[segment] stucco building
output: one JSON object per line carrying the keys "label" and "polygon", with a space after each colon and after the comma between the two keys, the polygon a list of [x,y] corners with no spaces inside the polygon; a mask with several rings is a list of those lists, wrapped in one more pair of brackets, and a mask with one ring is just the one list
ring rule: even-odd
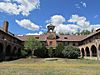
{"label": "stucco building", "polygon": [[47,48],[51,47],[55,48],[59,43],[63,43],[64,46],[70,46],[68,45],[79,47],[80,49],[81,57],[85,57],[91,59],[91,58],[94,59],[100,59],[100,29],[99,29],[92,33],[86,36],[84,35],[56,35],[56,33],[54,31],[55,26],[51,25],[50,25],[46,27],[48,28],[48,30],[46,34],[38,35],[32,35],[28,36],[28,35],[19,36],[19,37],[22,41],[26,41],[29,36],[34,37],[44,43]]}
{"label": "stucco building", "polygon": [[64,46],[70,46],[68,45],[79,47],[80,49],[81,57],[83,57],[83,56],[87,58],[92,59],[90,58],[100,59],[100,29],[99,29],[92,33],[86,36],[82,35],[56,35],[56,33],[54,31],[55,26],[51,25],[47,26],[48,30],[46,34],[38,35],[30,35],[16,36],[10,32],[8,30],[9,23],[6,21],[5,20],[3,27],[4,28],[0,28],[0,60],[4,59],[15,58],[19,57],[19,55],[21,51],[22,45],[30,36],[35,38],[42,42],[43,43],[44,43],[47,48],[51,47],[56,48],[56,47],[59,43],[63,43]]}

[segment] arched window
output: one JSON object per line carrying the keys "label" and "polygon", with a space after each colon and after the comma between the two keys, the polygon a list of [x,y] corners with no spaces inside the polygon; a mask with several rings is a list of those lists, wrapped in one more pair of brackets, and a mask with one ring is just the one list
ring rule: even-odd
{"label": "arched window", "polygon": [[88,47],[85,48],[86,54],[86,56],[90,56],[90,52]]}
{"label": "arched window", "polygon": [[92,45],[91,48],[92,56],[95,57],[97,56],[97,49],[95,45]]}

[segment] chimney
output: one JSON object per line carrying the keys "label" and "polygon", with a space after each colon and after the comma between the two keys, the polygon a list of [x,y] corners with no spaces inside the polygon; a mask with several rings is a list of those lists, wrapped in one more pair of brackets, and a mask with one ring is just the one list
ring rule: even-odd
{"label": "chimney", "polygon": [[8,28],[9,24],[8,21],[4,21],[4,25],[3,26],[4,32],[8,33],[6,32],[8,32]]}

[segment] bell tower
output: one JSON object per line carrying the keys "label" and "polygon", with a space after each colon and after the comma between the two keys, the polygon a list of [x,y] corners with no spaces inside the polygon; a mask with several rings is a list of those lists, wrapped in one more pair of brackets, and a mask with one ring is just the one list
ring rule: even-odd
{"label": "bell tower", "polygon": [[48,32],[53,32],[55,27],[55,26],[51,24],[47,26],[48,30]]}
{"label": "bell tower", "polygon": [[51,24],[47,26],[48,30],[47,35],[47,42],[48,48],[52,47],[55,48],[56,46],[56,33],[54,31],[55,26]]}

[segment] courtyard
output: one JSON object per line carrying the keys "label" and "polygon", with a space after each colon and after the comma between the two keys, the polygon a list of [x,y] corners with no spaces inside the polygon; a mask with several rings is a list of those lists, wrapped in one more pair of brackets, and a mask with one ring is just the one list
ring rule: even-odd
{"label": "courtyard", "polygon": [[12,61],[4,61],[0,63],[0,75],[100,75],[100,62],[99,60],[95,60],[81,59],[70,59],[62,58],[64,59],[60,58],[52,58],[54,59],[50,58],[24,58],[20,59]]}

